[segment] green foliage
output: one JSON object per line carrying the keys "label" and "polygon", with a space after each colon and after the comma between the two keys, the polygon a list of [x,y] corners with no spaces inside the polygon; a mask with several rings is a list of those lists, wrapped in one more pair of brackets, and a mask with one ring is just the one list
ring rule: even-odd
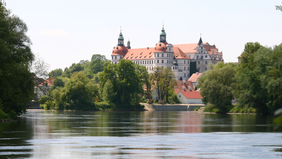
{"label": "green foliage", "polygon": [[282,87],[282,71],[281,67],[282,63],[281,59],[282,57],[282,50],[281,46],[275,46],[274,49],[270,48],[261,47],[258,43],[247,43],[244,51],[241,56],[241,62],[238,66],[236,74],[236,78],[237,82],[236,88],[234,92],[238,100],[238,106],[241,108],[256,108],[257,112],[265,114],[273,113],[276,109],[281,108],[282,102],[282,97],[281,93]]}
{"label": "green foliage", "polygon": [[111,110],[115,108],[114,104],[112,102],[111,104],[105,101],[100,102],[96,103],[95,102],[95,106],[97,110]]}
{"label": "green foliage", "polygon": [[100,90],[101,94],[104,94],[103,89],[107,81],[110,80],[113,85],[113,90],[116,94],[111,102],[115,103],[117,109],[133,109],[138,107],[139,109],[139,105],[140,99],[139,94],[144,92],[141,92],[142,88],[140,83],[142,83],[138,74],[136,70],[135,64],[132,61],[128,60],[120,60],[120,61],[117,65],[113,64],[109,64],[108,66],[104,68],[104,71],[99,74],[99,78]]}
{"label": "green foliage", "polygon": [[64,78],[56,77],[53,84],[51,88],[51,90],[56,89],[58,87],[64,87],[65,83],[63,79]]}
{"label": "green foliage", "polygon": [[166,99],[165,103],[169,103],[169,91],[172,90],[177,83],[176,79],[175,78],[174,74],[170,68],[168,67],[164,68],[160,67],[156,67],[154,73],[150,76],[150,80],[153,85],[154,85],[157,90],[158,95],[158,99],[162,99],[160,100]]}
{"label": "green foliage", "polygon": [[243,108],[237,105],[233,107],[230,111],[230,113],[257,113],[256,109],[255,108],[243,107]]}
{"label": "green foliage", "polygon": [[164,103],[173,104],[177,104],[181,103],[180,99],[178,98],[177,93],[176,95],[173,89],[172,89],[168,91],[168,100],[165,99],[167,98],[166,95],[164,100],[167,101]]}
{"label": "green foliage", "polygon": [[194,108],[193,111],[197,111],[202,107],[196,107],[198,108]]}
{"label": "green foliage", "polygon": [[8,119],[9,118],[9,114],[8,116],[1,108],[0,111],[0,119]]}
{"label": "green foliage", "polygon": [[62,75],[63,73],[62,69],[54,69],[56,70],[51,70],[53,71],[49,72],[48,76],[49,74],[49,78],[56,78]]}
{"label": "green foliage", "polygon": [[235,67],[234,65],[226,64],[220,62],[214,66],[212,70],[207,70],[204,74],[200,79],[199,86],[201,88],[200,92],[203,98],[203,102],[207,104],[208,103],[209,103],[215,106],[220,112],[224,113],[228,112],[226,106],[231,104],[232,99],[234,98],[232,93],[235,81]]}
{"label": "green foliage", "polygon": [[275,8],[276,6],[276,10],[278,10],[282,11],[282,5],[276,5]]}
{"label": "green foliage", "polygon": [[3,104],[0,107],[1,110],[7,114],[11,114],[15,113],[19,115],[24,112],[27,105],[32,99],[34,96],[34,91],[33,74],[31,74],[29,70],[33,60],[34,60],[34,56],[30,48],[31,43],[29,37],[26,36],[27,28],[26,24],[18,17],[14,15],[10,15],[10,13],[0,1],[0,87],[0,98]]}
{"label": "green foliage", "polygon": [[114,101],[114,97],[116,94],[113,89],[113,85],[111,81],[109,80],[108,79],[104,86],[103,91],[103,96],[102,96],[104,101],[110,103],[112,103]]}
{"label": "green foliage", "polygon": [[43,104],[48,100],[50,100],[50,97],[46,95],[42,95],[44,96],[41,96],[38,102],[39,104]]}

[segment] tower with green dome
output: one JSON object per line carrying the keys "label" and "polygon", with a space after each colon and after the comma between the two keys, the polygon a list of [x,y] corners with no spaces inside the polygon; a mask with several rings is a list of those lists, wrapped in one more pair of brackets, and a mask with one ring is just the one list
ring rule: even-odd
{"label": "tower with green dome", "polygon": [[164,29],[164,25],[163,27],[160,34],[160,42],[166,43],[166,34]]}

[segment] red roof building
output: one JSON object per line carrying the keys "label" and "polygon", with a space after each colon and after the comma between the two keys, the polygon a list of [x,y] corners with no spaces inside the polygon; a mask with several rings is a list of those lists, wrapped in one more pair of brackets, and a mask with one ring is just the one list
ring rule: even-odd
{"label": "red roof building", "polygon": [[146,67],[149,73],[153,73],[156,67],[170,67],[175,74],[176,80],[188,80],[191,74],[190,71],[190,66],[191,62],[196,62],[196,67],[200,73],[206,70],[209,63],[216,63],[219,61],[223,61],[222,52],[218,52],[218,50],[215,45],[211,45],[207,42],[203,43],[201,37],[198,43],[185,44],[181,44],[173,45],[167,42],[166,33],[163,26],[160,35],[160,40],[152,47],[140,48],[136,49],[132,49],[130,45],[130,41],[127,42],[127,46],[124,45],[124,37],[121,31],[118,38],[118,45],[114,47],[111,56],[112,58],[111,63],[116,64],[122,59],[130,60],[137,64],[142,65]]}

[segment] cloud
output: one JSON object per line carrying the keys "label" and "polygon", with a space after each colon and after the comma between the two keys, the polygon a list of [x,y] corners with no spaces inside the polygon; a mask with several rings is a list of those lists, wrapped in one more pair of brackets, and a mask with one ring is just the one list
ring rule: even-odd
{"label": "cloud", "polygon": [[44,30],[39,32],[39,35],[52,36],[67,36],[72,35],[70,33],[63,30],[57,29],[55,30]]}

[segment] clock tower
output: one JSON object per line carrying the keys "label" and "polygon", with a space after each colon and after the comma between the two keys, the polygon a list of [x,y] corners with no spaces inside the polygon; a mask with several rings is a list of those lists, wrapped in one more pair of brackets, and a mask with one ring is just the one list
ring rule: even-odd
{"label": "clock tower", "polygon": [[120,30],[120,33],[118,39],[118,46],[124,46],[124,40],[122,32]]}
{"label": "clock tower", "polygon": [[166,40],[166,34],[164,29],[164,25],[163,27],[160,34],[160,42],[167,43]]}

